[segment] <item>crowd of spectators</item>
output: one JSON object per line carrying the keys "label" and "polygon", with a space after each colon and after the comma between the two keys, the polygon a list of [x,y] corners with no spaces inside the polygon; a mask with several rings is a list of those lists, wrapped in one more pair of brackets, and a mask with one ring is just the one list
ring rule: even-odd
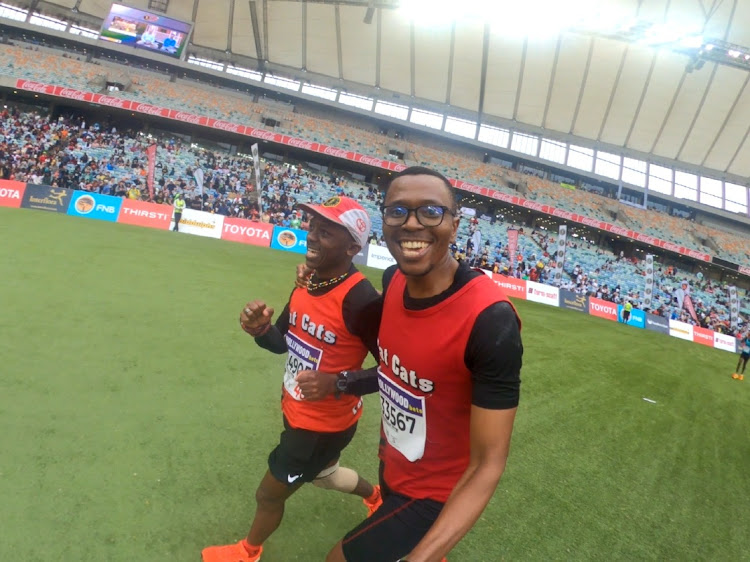
{"label": "crowd of spectators", "polygon": [[[382,196],[377,188],[334,173],[315,171],[297,164],[265,162],[260,194],[256,191],[252,158],[237,154],[232,155],[202,148],[176,137],[157,138],[132,130],[119,131],[108,124],[88,123],[80,116],[61,116],[53,119],[38,113],[27,113],[5,108],[0,115],[0,167],[2,178],[144,200],[152,199],[147,185],[148,164],[146,150],[152,143],[157,145],[153,200],[171,205],[175,193],[184,194],[189,208],[295,228],[305,228],[307,216],[296,208],[298,204],[337,194],[355,197],[374,209],[380,204]],[[519,225],[519,242],[512,260],[506,234],[508,227],[495,217],[482,221],[475,216],[467,219],[452,250],[457,258],[469,261],[471,265],[500,274],[548,284],[553,269],[555,238],[546,231]],[[639,259],[626,257],[581,239],[568,240],[569,255],[561,288],[621,304],[630,301],[635,307],[643,307],[642,280],[635,284],[618,282],[618,273],[633,271],[642,276],[644,272]],[[676,269],[657,265],[655,279],[657,291],[662,296],[652,304],[651,312],[723,332],[729,332],[727,287],[723,284]],[[676,305],[675,291],[683,282],[692,287],[697,321]],[[575,251],[584,251],[594,256],[595,267],[587,268],[575,262]],[[203,190],[199,191],[194,172],[198,168],[204,171]],[[384,245],[382,233],[374,231],[369,242]],[[747,292],[741,290],[741,297],[747,300]]]}

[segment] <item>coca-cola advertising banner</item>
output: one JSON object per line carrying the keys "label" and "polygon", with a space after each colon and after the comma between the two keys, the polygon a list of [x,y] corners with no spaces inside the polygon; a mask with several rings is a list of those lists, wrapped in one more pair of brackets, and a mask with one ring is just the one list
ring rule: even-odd
{"label": "coca-cola advertising banner", "polygon": [[[381,159],[262,129],[139,102],[92,92],[87,92],[18,78],[15,85],[18,89],[87,102],[212,128],[323,154],[395,172],[399,172],[406,168],[403,164]],[[450,179],[450,183],[458,189],[557,217],[566,221],[578,223],[680,254],[705,262],[712,262],[712,256],[698,251],[615,225],[508,194],[459,180]],[[750,276],[750,268],[740,267],[739,272]]]}
{"label": "coca-cola advertising banner", "polygon": [[224,221],[221,239],[228,240],[253,245],[265,247],[270,247],[273,230],[273,225],[257,222],[250,221],[245,219],[232,218],[226,217]]}

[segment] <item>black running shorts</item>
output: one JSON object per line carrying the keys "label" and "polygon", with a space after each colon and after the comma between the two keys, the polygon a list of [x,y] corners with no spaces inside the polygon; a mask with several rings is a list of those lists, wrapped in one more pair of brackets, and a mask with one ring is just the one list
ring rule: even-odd
{"label": "black running shorts", "polygon": [[349,444],[356,431],[357,422],[342,432],[328,433],[323,433],[300,429],[292,428],[284,416],[284,430],[281,434],[279,444],[270,454],[268,460],[269,469],[272,475],[278,480],[289,485],[312,481],[318,474],[332,462],[339,458],[342,450]]}
{"label": "black running shorts", "polygon": [[[347,562],[391,562],[407,555],[425,535],[439,515],[444,505],[440,502],[428,499],[416,500],[386,491],[383,497],[383,504],[375,513],[347,534],[342,541],[342,549]],[[381,494],[385,487],[381,485]]]}

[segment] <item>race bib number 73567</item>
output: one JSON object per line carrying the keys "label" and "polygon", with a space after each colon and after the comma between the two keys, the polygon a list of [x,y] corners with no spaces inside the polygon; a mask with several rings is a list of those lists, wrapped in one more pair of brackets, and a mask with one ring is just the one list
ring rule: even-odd
{"label": "race bib number 73567", "polygon": [[426,418],[424,397],[420,397],[390,381],[378,368],[378,383],[381,402],[382,424],[385,436],[390,445],[403,454],[409,461],[413,462],[421,458],[424,454],[426,438]]}

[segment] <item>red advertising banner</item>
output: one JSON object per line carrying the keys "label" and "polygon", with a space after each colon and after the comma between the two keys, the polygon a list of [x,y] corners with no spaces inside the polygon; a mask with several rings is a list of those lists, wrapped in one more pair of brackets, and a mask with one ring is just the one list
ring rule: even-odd
{"label": "red advertising banner", "polygon": [[26,188],[26,184],[27,183],[9,180],[0,180],[0,207],[5,207],[20,208],[22,200]]}
{"label": "red advertising banner", "polygon": [[495,273],[492,273],[492,280],[503,289],[508,297],[516,298],[526,300],[526,293],[527,289],[526,285],[526,281],[522,279],[518,279]]}
{"label": "red advertising banner", "polygon": [[168,205],[159,204],[124,198],[117,222],[121,223],[166,230],[169,228],[172,216],[172,208]]}
{"label": "red advertising banner", "polygon": [[[189,113],[90,92],[81,91],[27,80],[18,79],[15,88],[71,99],[83,101],[195,124],[315,152],[395,172],[399,172],[406,168],[405,165],[390,161],[274,132]],[[458,189],[477,194],[561,218],[567,221],[579,223],[620,236],[644,242],[668,251],[688,256],[694,259],[707,262],[711,262],[711,256],[701,252],[601,221],[539,203],[458,180],[450,179],[450,183]],[[741,273],[750,274],[747,268],[740,268]]]}
{"label": "red advertising banner", "polygon": [[227,240],[265,247],[270,247],[273,230],[273,226],[269,224],[234,218],[227,217],[224,221],[221,238]]}
{"label": "red advertising banner", "polygon": [[156,144],[151,144],[146,151],[148,160],[147,181],[147,185],[149,193],[149,198],[152,202],[154,198],[154,178],[156,159],[156,151],[157,147]]}
{"label": "red advertising banner", "polygon": [[593,297],[589,297],[589,313],[590,315],[614,321],[618,321],[618,309],[616,304],[611,302]]}
{"label": "red advertising banner", "polygon": [[703,328],[698,326],[693,326],[693,342],[702,344],[710,347],[714,347],[714,332],[711,330]]}

